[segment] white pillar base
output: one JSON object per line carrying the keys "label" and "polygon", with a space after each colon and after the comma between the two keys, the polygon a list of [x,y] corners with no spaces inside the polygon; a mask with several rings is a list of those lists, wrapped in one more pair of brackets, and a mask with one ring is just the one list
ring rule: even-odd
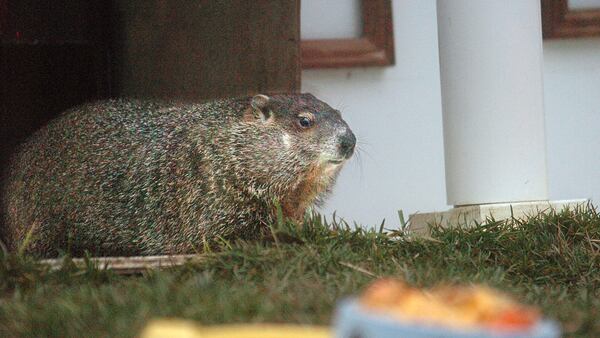
{"label": "white pillar base", "polygon": [[419,213],[410,215],[409,232],[418,235],[429,235],[429,226],[433,224],[438,224],[443,227],[458,226],[473,226],[476,224],[484,224],[488,217],[492,217],[496,220],[504,220],[512,218],[522,219],[530,216],[555,210],[559,211],[567,207],[572,208],[588,204],[590,199],[574,199],[570,200],[517,202],[485,204],[463,206],[459,206],[443,212]]}

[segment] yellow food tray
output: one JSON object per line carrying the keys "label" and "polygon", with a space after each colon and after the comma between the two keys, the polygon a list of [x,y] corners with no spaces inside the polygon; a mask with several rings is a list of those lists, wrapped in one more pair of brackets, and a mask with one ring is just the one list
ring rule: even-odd
{"label": "yellow food tray", "polygon": [[165,319],[163,320],[153,320],[145,327],[140,335],[141,338],[249,338],[332,338],[333,336],[331,329],[325,326],[310,326],[283,324],[235,324],[211,326],[202,326],[192,321],[173,319]]}

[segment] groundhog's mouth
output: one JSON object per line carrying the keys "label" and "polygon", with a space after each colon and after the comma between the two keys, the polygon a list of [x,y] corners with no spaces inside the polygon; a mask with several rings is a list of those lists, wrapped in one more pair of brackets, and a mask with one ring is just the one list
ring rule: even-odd
{"label": "groundhog's mouth", "polygon": [[332,159],[327,161],[329,162],[328,163],[334,164],[338,165],[336,164],[340,164],[346,159]]}

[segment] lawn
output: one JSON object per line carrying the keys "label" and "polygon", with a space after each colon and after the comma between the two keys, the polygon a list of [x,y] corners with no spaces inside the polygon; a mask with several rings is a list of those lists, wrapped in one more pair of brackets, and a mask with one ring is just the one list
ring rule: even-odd
{"label": "lawn", "polygon": [[415,286],[430,286],[440,282],[459,283],[483,283],[506,291],[524,302],[540,306],[546,315],[560,321],[567,336],[582,337],[600,336],[600,216],[593,206],[530,217],[527,221],[496,221],[471,229],[432,229],[431,238],[411,238],[400,231],[358,230],[341,222],[327,223],[316,214],[301,227],[283,223],[273,227],[274,238],[257,242],[221,242],[205,256],[201,262],[161,271],[151,271],[135,276],[121,276],[89,266],[83,270],[69,266],[53,272],[26,257],[11,255],[0,258],[0,336],[135,336],[150,318],[173,317],[193,319],[204,324],[254,322],[277,322],[329,324],[336,300],[355,293],[378,276],[398,276]]}

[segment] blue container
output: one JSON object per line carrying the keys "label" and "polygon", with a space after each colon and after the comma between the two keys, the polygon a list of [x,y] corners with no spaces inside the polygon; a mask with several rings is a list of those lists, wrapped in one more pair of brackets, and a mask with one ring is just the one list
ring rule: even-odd
{"label": "blue container", "polygon": [[338,305],[334,317],[335,338],[424,338],[429,337],[446,338],[560,338],[560,328],[554,321],[542,320],[529,330],[521,331],[492,332],[483,328],[476,328],[471,330],[421,324],[416,324],[412,322],[403,322],[396,318],[387,317],[382,314],[363,309],[355,297],[341,301]]}

